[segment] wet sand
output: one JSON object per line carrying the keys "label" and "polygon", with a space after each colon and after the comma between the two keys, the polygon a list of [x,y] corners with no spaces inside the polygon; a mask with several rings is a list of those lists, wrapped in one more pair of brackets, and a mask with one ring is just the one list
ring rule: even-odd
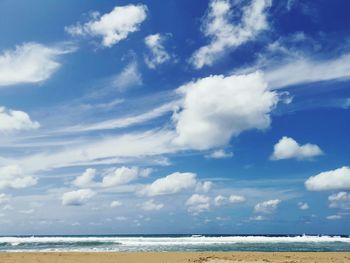
{"label": "wet sand", "polygon": [[40,253],[0,253],[0,263],[80,263],[142,263],[179,263],[183,262],[192,263],[245,263],[264,263],[269,262],[282,263],[297,263],[301,262],[312,263],[338,263],[350,262],[350,252],[281,252],[277,253],[269,252],[225,252],[221,253],[213,252],[202,252],[198,253],[186,252],[144,252],[127,252],[105,253],[101,252],[91,253],[76,252],[68,253]]}

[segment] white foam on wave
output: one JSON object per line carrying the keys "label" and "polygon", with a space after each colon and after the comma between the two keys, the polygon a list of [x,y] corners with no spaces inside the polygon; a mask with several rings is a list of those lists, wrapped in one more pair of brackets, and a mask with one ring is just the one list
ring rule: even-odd
{"label": "white foam on wave", "polygon": [[195,235],[197,236],[185,237],[92,237],[43,237],[0,237],[0,244],[10,244],[13,246],[18,246],[23,244],[27,244],[29,245],[34,243],[39,244],[75,244],[79,245],[79,243],[109,243],[124,246],[136,246],[140,247],[147,246],[168,246],[179,245],[183,246],[198,245],[218,245],[244,243],[250,244],[259,243],[309,243],[313,242],[317,243],[332,242],[339,242],[350,243],[350,237],[330,236],[310,236],[306,235],[298,236],[280,236],[276,237],[266,236],[226,236],[216,237]]}

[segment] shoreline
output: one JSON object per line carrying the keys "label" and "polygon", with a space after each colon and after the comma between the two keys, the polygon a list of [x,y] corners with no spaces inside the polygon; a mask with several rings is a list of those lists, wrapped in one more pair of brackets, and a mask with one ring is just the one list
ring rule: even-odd
{"label": "shoreline", "polygon": [[36,263],[34,262],[48,263],[54,262],[59,263],[96,263],[110,263],[114,262],[123,263],[178,263],[182,262],[193,263],[237,263],[270,262],[281,263],[279,262],[300,263],[304,262],[307,263],[327,263],[331,262],[336,263],[350,262],[350,252],[211,252],[206,252],[0,252],[0,263]]}

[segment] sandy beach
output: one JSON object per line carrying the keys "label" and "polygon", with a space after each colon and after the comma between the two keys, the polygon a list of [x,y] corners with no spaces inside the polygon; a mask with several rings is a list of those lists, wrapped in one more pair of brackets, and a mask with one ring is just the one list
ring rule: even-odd
{"label": "sandy beach", "polygon": [[255,262],[296,263],[302,262],[311,263],[338,263],[350,262],[350,252],[281,252],[277,253],[267,252],[205,252],[198,253],[186,252],[176,252],[172,253],[166,252],[148,252],[144,253],[140,252],[120,253],[122,252],[112,253],[73,253],[0,253],[0,263],[35,263],[39,262],[44,263],[77,263],[81,262],[86,263],[135,263],[139,262],[146,263],[174,263],[187,262],[200,263],[204,262],[213,263],[251,263]]}

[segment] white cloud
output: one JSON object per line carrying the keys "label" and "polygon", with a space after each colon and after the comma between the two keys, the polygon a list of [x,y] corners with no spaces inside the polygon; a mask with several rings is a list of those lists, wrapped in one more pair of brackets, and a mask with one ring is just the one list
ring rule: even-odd
{"label": "white cloud", "polygon": [[211,153],[210,154],[205,156],[205,157],[211,159],[209,158],[214,159],[220,159],[233,157],[233,153],[231,152],[227,152],[223,149],[218,149],[220,150],[216,150]]}
{"label": "white cloud", "polygon": [[340,193],[330,195],[328,198],[329,203],[329,207],[331,208],[350,209],[350,194],[349,194],[346,192],[338,192]]}
{"label": "white cloud", "polygon": [[316,176],[312,176],[306,180],[305,185],[306,188],[311,191],[318,191],[341,190],[350,190],[350,168],[345,166],[344,167],[320,173]]}
{"label": "white cloud", "polygon": [[74,185],[78,187],[89,187],[96,183],[95,182],[94,179],[96,175],[96,169],[89,168],[87,169],[86,169],[84,173],[76,178],[72,183]]}
{"label": "white cloud", "polygon": [[79,23],[73,26],[69,26],[65,28],[66,32],[73,36],[83,36],[102,37],[102,45],[106,47],[111,47],[116,44],[122,40],[127,38],[129,34],[138,31],[141,24],[147,17],[147,7],[144,5],[134,5],[130,4],[125,6],[117,6],[109,13],[102,15],[98,13],[94,12],[94,15],[91,20],[83,24]]}
{"label": "white cloud", "polygon": [[35,210],[33,209],[29,209],[27,210],[20,210],[19,212],[23,214],[33,214]]}
{"label": "white cloud", "polygon": [[271,157],[272,160],[276,160],[289,159],[295,158],[300,160],[309,159],[313,157],[318,156],[323,154],[322,150],[317,145],[308,143],[303,145],[300,145],[292,138],[284,136],[279,141],[279,142],[274,145],[274,151]]}
{"label": "white cloud", "polygon": [[246,201],[246,198],[244,196],[236,195],[230,195],[228,198],[224,196],[220,195],[217,195],[214,200],[214,204],[217,206],[221,206],[227,204],[235,204],[242,203]]}
{"label": "white cloud", "polygon": [[119,207],[123,205],[124,204],[120,201],[115,200],[111,202],[110,207],[113,208]]}
{"label": "white cloud", "polygon": [[281,88],[293,85],[322,81],[350,79],[350,54],[344,54],[337,58],[326,60],[314,60],[307,58],[302,58],[292,59],[286,63],[277,65],[273,67],[268,68],[265,73],[267,82],[271,88]]}
{"label": "white cloud", "polygon": [[210,209],[210,197],[204,195],[194,194],[186,201],[186,205],[188,206],[188,212],[192,213],[193,214],[198,214],[202,212],[206,211]]}
{"label": "white cloud", "polygon": [[160,34],[152,34],[154,35],[150,35],[145,38],[145,44],[148,48],[149,50],[149,54],[145,56],[145,62],[149,68],[154,69],[158,66],[170,60],[171,57],[163,45],[163,43],[165,39],[165,37]]}
{"label": "white cloud", "polygon": [[225,204],[227,199],[227,198],[221,195],[219,195],[215,197],[214,200],[214,204],[217,206],[221,206]]}
{"label": "white cloud", "polygon": [[6,205],[1,209],[4,210],[13,210],[14,208],[10,205],[6,204],[8,205]]}
{"label": "white cloud", "polygon": [[269,214],[274,212],[278,207],[281,202],[281,200],[277,199],[273,199],[275,200],[270,200],[259,203],[255,205],[254,210],[255,213],[260,213]]}
{"label": "white cloud", "polygon": [[162,209],[164,206],[163,204],[159,203],[155,203],[154,200],[151,200],[144,202],[141,206],[142,209],[148,211],[153,211]]}
{"label": "white cloud", "polygon": [[125,185],[135,180],[140,177],[147,177],[151,173],[151,169],[142,169],[137,167],[133,167],[129,168],[130,167],[121,166],[123,167],[117,168],[109,169],[106,174],[102,179],[102,186],[105,187],[112,187],[116,186]]}
{"label": "white cloud", "polygon": [[208,45],[202,47],[195,51],[191,58],[191,62],[195,68],[199,69],[206,65],[211,65],[228,50],[239,46],[253,39],[263,30],[267,29],[268,25],[266,17],[266,9],[271,6],[271,0],[252,0],[250,6],[245,6],[242,10],[242,20],[235,26],[231,21],[235,14],[234,14],[229,0],[211,0],[208,14],[202,26],[204,35],[211,39]]}
{"label": "white cloud", "polygon": [[153,183],[146,186],[140,191],[141,196],[142,195],[154,196],[168,194],[173,194],[183,190],[187,190],[196,187],[197,183],[196,174],[192,173],[184,173],[176,172],[164,177],[160,178],[154,181]]}
{"label": "white cloud", "polygon": [[89,189],[79,189],[81,190],[72,191],[64,193],[62,197],[62,205],[69,206],[79,206],[83,205],[93,197],[94,197],[96,193]]}
{"label": "white cloud", "polygon": [[6,166],[0,167],[0,189],[9,188],[13,188],[17,189],[22,188],[26,188],[34,185],[37,184],[37,179],[33,177],[28,175],[24,175],[23,170],[17,165],[10,165]]}
{"label": "white cloud", "polygon": [[26,113],[22,111],[7,109],[4,107],[0,107],[0,132],[6,133],[15,131],[36,129],[40,127],[39,123],[31,120],[30,116]]}
{"label": "white cloud", "polygon": [[278,101],[278,95],[271,91],[269,91],[261,73],[258,72],[246,75],[233,75],[225,77],[222,75],[210,76],[187,84],[177,89],[177,92],[183,96],[183,104],[181,109],[173,115],[173,119],[176,125],[177,136],[174,141],[175,144],[189,147],[193,149],[207,149],[224,145],[228,143],[232,136],[236,136],[245,130],[256,129],[265,129],[269,127],[271,121],[269,113],[274,107]]}
{"label": "white cloud", "polygon": [[1,195],[0,193],[0,205],[8,202],[9,200],[9,196],[7,196],[7,195],[2,193]]}
{"label": "white cloud", "polygon": [[38,43],[25,43],[18,46],[13,50],[5,50],[0,56],[0,86],[7,86],[25,83],[37,83],[46,80],[54,73],[58,70],[61,65],[58,60],[61,55],[72,52],[76,49],[68,46],[49,47]]}
{"label": "white cloud", "polygon": [[124,91],[135,86],[139,86],[142,85],[143,81],[142,80],[142,76],[138,69],[138,66],[136,61],[132,61],[117,75],[114,77],[113,82],[112,84],[120,91]]}
{"label": "white cloud", "polygon": [[113,218],[118,221],[124,221],[128,219],[128,218],[123,216],[120,216]]}
{"label": "white cloud", "polygon": [[[173,118],[176,125],[176,130],[168,128],[158,129],[141,132],[130,132],[118,135],[110,135],[80,139],[69,147],[57,146],[53,149],[49,149],[45,151],[32,153],[12,159],[0,160],[0,164],[18,163],[26,171],[34,172],[58,168],[83,165],[88,166],[99,164],[123,164],[141,159],[150,161],[156,158],[160,158],[162,154],[167,154],[189,149],[207,149],[229,143],[231,137],[237,135],[243,131],[251,129],[261,129],[268,128],[270,121],[270,112],[278,101],[278,94],[267,90],[261,74],[255,73],[247,75],[225,77],[221,76],[212,76],[186,85],[178,90],[182,96],[181,104],[183,105],[182,110],[174,114]],[[120,120],[116,125],[128,125],[142,120]],[[111,128],[116,123],[108,124]],[[152,118],[147,115],[141,118]]]}
{"label": "white cloud", "polygon": [[326,219],[331,220],[338,220],[342,219],[342,216],[340,215],[329,215],[331,216],[327,216]]}
{"label": "white cloud", "polygon": [[266,218],[260,215],[256,216],[255,216],[248,218],[252,221],[262,221],[266,220]]}
{"label": "white cloud", "polygon": [[[166,128],[141,132],[131,132],[119,135],[99,137],[93,137],[86,139],[81,139],[69,147],[58,146],[55,148],[40,152],[32,153],[12,159],[0,160],[1,164],[17,163],[27,171],[34,172],[64,167],[84,165],[89,166],[97,164],[112,164],[130,162],[137,160],[151,158],[158,158],[163,154],[167,154],[189,149],[206,149],[228,143],[231,137],[237,135],[243,131],[256,128],[261,129],[267,128],[270,123],[270,112],[278,101],[278,95],[274,92],[267,90],[261,74],[256,73],[247,75],[226,77],[222,76],[212,76],[186,85],[178,90],[182,96],[181,104],[183,105],[182,110],[173,115],[177,130]],[[120,125],[129,125],[130,121],[127,121]]]}
{"label": "white cloud", "polygon": [[246,198],[244,196],[234,195],[230,195],[228,199],[229,202],[233,204],[240,203],[242,203],[246,201]]}
{"label": "white cloud", "polygon": [[214,184],[210,181],[205,181],[203,182],[198,182],[196,186],[196,191],[199,192],[209,192],[213,185]]}
{"label": "white cloud", "polygon": [[299,209],[302,210],[308,210],[309,208],[309,207],[308,203],[304,202],[299,202],[298,205]]}
{"label": "white cloud", "polygon": [[103,187],[107,188],[117,186],[125,185],[133,181],[134,181],[140,177],[148,177],[152,170],[151,168],[147,168],[143,169],[136,167],[131,167],[121,166],[123,167],[105,169],[102,177],[102,181],[96,181],[95,178],[96,174],[96,170],[91,168],[86,169],[84,173],[76,178],[72,183],[74,185],[78,187],[84,188],[89,187]]}

